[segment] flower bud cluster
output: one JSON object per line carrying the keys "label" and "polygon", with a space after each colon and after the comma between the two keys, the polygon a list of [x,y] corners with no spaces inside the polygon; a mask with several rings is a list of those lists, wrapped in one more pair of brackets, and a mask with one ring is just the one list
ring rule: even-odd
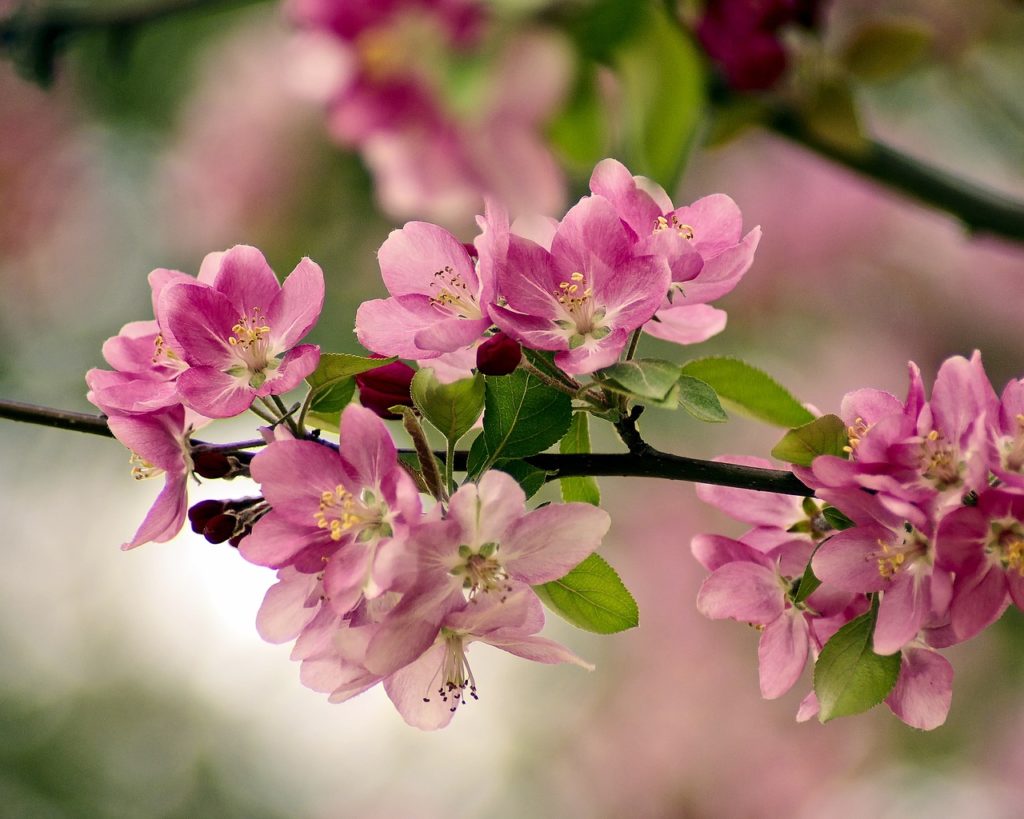
{"label": "flower bud cluster", "polygon": [[[944,723],[951,701],[953,669],[938,651],[971,638],[996,621],[1011,603],[1024,610],[1024,381],[1011,381],[997,397],[976,352],[972,358],[952,357],[941,366],[930,399],[926,399],[918,367],[910,363],[910,388],[905,401],[880,390],[864,389],[847,394],[840,409],[849,440],[843,455],[821,454],[795,472],[819,500],[800,500],[717,487],[700,487],[701,498],[755,527],[738,540],[703,534],[693,539],[693,552],[712,573],[701,589],[697,605],[707,616],[738,619],[764,628],[759,651],[762,694],[777,697],[797,682],[808,656],[817,654],[842,625],[877,604],[871,646],[876,655],[901,655],[900,675],[886,702],[896,715],[909,724],[926,730]],[[815,715],[818,705],[813,693],[801,704],[800,719]],[[800,592],[801,584],[821,581],[809,596]]]}

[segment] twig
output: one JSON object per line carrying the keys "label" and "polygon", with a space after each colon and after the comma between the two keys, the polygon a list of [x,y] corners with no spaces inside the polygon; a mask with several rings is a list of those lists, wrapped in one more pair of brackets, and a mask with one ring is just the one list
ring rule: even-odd
{"label": "twig", "polygon": [[[640,437],[635,425],[638,407],[621,423],[632,441],[635,452],[627,453],[567,454],[545,453],[524,458],[525,462],[545,472],[548,481],[564,477],[599,476],[643,477],[706,483],[791,495],[810,496],[814,494],[790,472],[694,459],[662,452],[648,445]],[[74,412],[0,399],[0,417],[55,428],[113,437],[107,425],[105,416]],[[263,441],[248,441],[233,445],[216,445],[193,440],[193,449],[225,448],[234,447],[238,449],[260,445]],[[468,452],[456,451],[451,465],[458,471],[466,471]],[[239,460],[244,463],[251,459],[253,453],[237,452]],[[327,441],[319,441],[326,446],[337,447]],[[444,458],[446,453],[433,453],[439,458]]]}

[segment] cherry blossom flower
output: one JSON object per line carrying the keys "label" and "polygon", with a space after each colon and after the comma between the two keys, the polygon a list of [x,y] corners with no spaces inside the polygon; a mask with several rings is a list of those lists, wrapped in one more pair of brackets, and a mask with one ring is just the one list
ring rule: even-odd
{"label": "cherry blossom flower", "polygon": [[259,250],[246,246],[237,246],[223,254],[213,284],[183,282],[168,285],[160,296],[158,319],[189,367],[178,377],[177,386],[182,400],[196,411],[213,418],[233,417],[248,408],[256,397],[281,394],[295,387],[317,366],[320,349],[314,345],[295,345],[308,333],[319,316],[323,304],[324,286],[322,270],[309,259],[303,259],[281,286]]}
{"label": "cherry blossom flower", "polygon": [[556,351],[555,363],[569,374],[586,374],[613,364],[626,345],[630,333],[648,321],[665,298],[671,274],[665,260],[651,255],[637,255],[627,229],[608,200],[599,196],[586,197],[568,212],[556,230],[549,250],[525,238],[511,235],[507,263],[498,269],[498,289],[505,303],[492,306],[491,315],[502,330],[528,348]]}
{"label": "cherry blossom flower", "polygon": [[535,634],[543,627],[544,617],[540,602],[530,588],[517,583],[504,599],[491,595],[482,595],[468,600],[462,608],[450,612],[444,619],[434,644],[417,659],[384,679],[384,688],[404,720],[417,728],[432,730],[447,726],[462,703],[479,699],[479,689],[468,660],[469,645],[474,642],[484,642],[520,657],[542,663],[571,663],[589,670],[593,667],[559,644]]}
{"label": "cherry blossom flower", "polygon": [[338,613],[343,614],[352,609],[363,596],[373,598],[390,589],[405,557],[404,540],[411,525],[417,524],[421,511],[418,493],[409,475],[398,465],[396,448],[382,422],[368,409],[350,404],[342,413],[339,451],[315,441],[277,440],[252,460],[251,470],[272,510],[257,522],[251,534],[241,542],[240,551],[248,561],[275,568],[292,566],[321,576],[325,595]]}
{"label": "cherry blossom flower", "polygon": [[636,253],[658,255],[666,260],[671,270],[671,285],[653,319],[644,325],[645,332],[671,342],[689,344],[703,341],[725,328],[726,313],[707,304],[731,291],[751,266],[761,232],[758,226],[742,237],[742,216],[736,204],[724,193],[707,196],[688,206],[675,207],[664,190],[649,179],[633,176],[618,160],[606,159],[596,165],[590,181],[591,191],[608,199],[629,231]]}
{"label": "cherry blossom flower", "polygon": [[164,542],[175,536],[183,527],[187,511],[187,479],[192,467],[189,438],[194,428],[204,421],[179,405],[147,414],[133,415],[112,415],[106,421],[117,439],[132,451],[132,476],[138,480],[164,475],[164,486],[133,538],[121,547],[127,550],[149,542]]}

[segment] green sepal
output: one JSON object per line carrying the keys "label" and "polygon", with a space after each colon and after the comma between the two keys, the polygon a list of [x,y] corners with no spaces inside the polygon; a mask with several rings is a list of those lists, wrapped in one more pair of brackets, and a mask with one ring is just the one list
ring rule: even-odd
{"label": "green sepal", "polygon": [[782,427],[796,427],[813,420],[814,416],[787,390],[765,372],[739,359],[728,357],[708,357],[689,361],[681,367],[682,374],[694,377],[708,384],[714,391],[720,400],[738,411],[762,421]]}
{"label": "green sepal", "polygon": [[547,607],[576,627],[600,634],[610,634],[636,627],[639,622],[638,608],[635,600],[613,568],[597,554],[593,553],[561,579],[532,587]]}
{"label": "green sepal", "polygon": [[484,403],[484,376],[478,373],[471,377],[446,384],[439,381],[432,368],[426,367],[416,372],[411,383],[411,397],[417,409],[453,445],[473,427],[483,409]]}
{"label": "green sepal", "polygon": [[878,655],[872,650],[872,635],[876,621],[878,604],[876,598],[870,611],[846,624],[833,635],[822,649],[814,668],[814,690],[819,703],[819,720],[823,723],[835,718],[862,713],[882,702],[896,684],[901,664],[901,653]]}
{"label": "green sepal", "polygon": [[788,431],[771,451],[772,457],[800,466],[810,466],[815,457],[822,455],[834,455],[846,458],[848,453],[849,437],[846,425],[838,416],[830,414],[819,417],[808,423]]}

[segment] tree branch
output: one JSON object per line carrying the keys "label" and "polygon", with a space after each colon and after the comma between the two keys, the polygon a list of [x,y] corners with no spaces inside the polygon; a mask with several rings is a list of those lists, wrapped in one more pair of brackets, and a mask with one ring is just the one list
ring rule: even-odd
{"label": "tree branch", "polygon": [[[627,453],[566,454],[544,453],[522,459],[532,466],[545,472],[548,480],[578,476],[610,476],[655,478],[705,483],[800,496],[811,496],[813,492],[788,471],[751,467],[689,458],[659,451],[643,442],[636,433],[639,443],[635,452]],[[105,416],[66,411],[14,401],[0,399],[0,417],[55,428],[113,437],[107,425]],[[460,450],[454,454],[453,466],[456,471],[465,471],[468,453]],[[192,441],[193,449],[229,450],[231,446]],[[243,463],[252,457],[251,453],[237,452],[239,459]],[[262,441],[245,441],[235,447],[261,445]],[[628,423],[635,433],[635,418],[631,412]],[[445,453],[437,452],[437,456],[444,461]],[[331,442],[319,441],[324,445],[335,447]]]}
{"label": "tree branch", "polygon": [[795,112],[780,108],[771,117],[768,124],[773,131],[829,159],[930,206],[944,211],[954,216],[973,232],[994,234],[1017,241],[1024,241],[1024,204],[945,172],[878,142],[868,141],[866,149],[861,152],[849,150],[822,139],[812,132]]}

